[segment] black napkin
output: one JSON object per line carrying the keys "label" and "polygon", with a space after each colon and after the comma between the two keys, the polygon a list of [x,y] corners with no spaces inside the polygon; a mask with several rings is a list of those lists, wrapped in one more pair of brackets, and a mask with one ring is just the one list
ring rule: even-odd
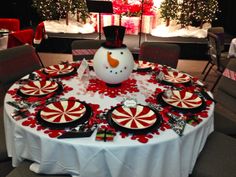
{"label": "black napkin", "polygon": [[92,130],[84,132],[76,131],[70,131],[66,132],[63,134],[57,137],[58,139],[69,138],[77,138],[86,137],[90,137],[94,131],[95,130]]}
{"label": "black napkin", "polygon": [[88,128],[86,123],[81,125],[80,126],[78,130],[74,128],[69,131],[68,131],[61,135],[57,137],[58,139],[69,138],[77,138],[86,137],[90,137],[94,131],[97,127],[97,126],[95,123],[92,127]]}

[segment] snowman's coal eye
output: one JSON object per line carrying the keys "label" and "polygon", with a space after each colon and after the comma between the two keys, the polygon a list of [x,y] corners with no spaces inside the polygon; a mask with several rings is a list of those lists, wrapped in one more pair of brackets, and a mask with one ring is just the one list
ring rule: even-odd
{"label": "snowman's coal eye", "polygon": [[121,55],[123,55],[123,52],[120,52]]}
{"label": "snowman's coal eye", "polygon": [[105,68],[108,69],[108,67]]}
{"label": "snowman's coal eye", "polygon": [[124,69],[126,70],[127,68],[125,65]]}
{"label": "snowman's coal eye", "polygon": [[112,53],[113,52],[109,52],[110,56]]}

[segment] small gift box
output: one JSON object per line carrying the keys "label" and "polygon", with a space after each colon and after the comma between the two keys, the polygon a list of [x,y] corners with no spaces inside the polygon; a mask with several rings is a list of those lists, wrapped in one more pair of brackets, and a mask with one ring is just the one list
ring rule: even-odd
{"label": "small gift box", "polygon": [[115,25],[119,25],[119,15],[114,14],[116,15],[104,14],[102,16],[102,22],[103,26],[102,24],[103,27],[108,26]]}
{"label": "small gift box", "polygon": [[192,114],[188,114],[184,116],[184,118],[186,122],[187,123],[192,126],[195,126],[199,124],[199,122],[200,124],[202,120],[197,117],[199,116]]}
{"label": "small gift box", "polygon": [[97,130],[96,139],[98,141],[105,141],[103,142],[109,141],[113,141],[115,134],[114,132],[105,128],[100,128]]}

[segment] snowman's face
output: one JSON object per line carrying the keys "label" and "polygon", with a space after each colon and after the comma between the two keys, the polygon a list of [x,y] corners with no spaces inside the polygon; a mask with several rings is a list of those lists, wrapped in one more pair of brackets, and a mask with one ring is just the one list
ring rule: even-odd
{"label": "snowman's face", "polygon": [[94,57],[94,59],[93,66],[96,74],[99,78],[107,83],[112,84],[116,84],[120,83],[125,80],[127,80],[132,71],[134,67],[134,62],[133,57],[130,51],[126,48],[109,49],[102,47],[100,47],[96,53]]}

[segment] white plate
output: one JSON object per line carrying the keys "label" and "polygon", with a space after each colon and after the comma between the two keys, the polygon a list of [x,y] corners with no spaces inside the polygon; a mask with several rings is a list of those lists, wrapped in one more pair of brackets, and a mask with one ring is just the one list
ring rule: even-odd
{"label": "white plate", "polygon": [[164,94],[163,93],[162,98],[164,101],[165,102],[170,105],[178,108],[191,109],[196,108],[202,105],[202,99],[196,94],[190,92],[174,90],[173,89],[172,94],[170,97],[168,97]]}
{"label": "white plate", "polygon": [[187,75],[187,74],[176,71],[168,71],[163,73],[165,74],[163,80],[170,83],[177,83],[175,84],[182,83],[186,83],[190,81],[191,80],[190,76]]}
{"label": "white plate", "polygon": [[55,92],[58,88],[59,87],[58,83],[51,81],[32,81],[30,82],[25,85],[24,85],[20,88],[20,92],[24,94],[24,95],[33,96],[42,96]]}
{"label": "white plate", "polygon": [[44,72],[50,75],[56,75],[54,76],[59,75],[63,75],[71,73],[74,69],[74,67],[70,65],[62,64],[58,65],[55,65],[49,66],[45,68],[44,67]]}
{"label": "white plate", "polygon": [[40,117],[45,121],[50,123],[61,124],[69,123],[75,121],[79,119],[84,115],[86,111],[86,107],[80,102],[76,101],[57,101],[59,102],[54,102],[48,105],[42,109],[40,113]]}
{"label": "white plate", "polygon": [[139,61],[135,61],[135,69],[142,69],[140,70],[145,69],[149,69],[153,67],[153,63],[147,61],[137,60]]}
{"label": "white plate", "polygon": [[140,130],[148,128],[155,124],[158,118],[154,111],[147,106],[138,105],[135,107],[130,107],[120,106],[114,109],[111,114],[111,118],[118,126],[129,129],[134,130]]}

